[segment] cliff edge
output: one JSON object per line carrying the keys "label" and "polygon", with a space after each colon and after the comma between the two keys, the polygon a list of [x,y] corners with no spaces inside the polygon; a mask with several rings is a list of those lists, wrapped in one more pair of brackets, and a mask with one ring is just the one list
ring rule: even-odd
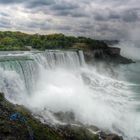
{"label": "cliff edge", "polygon": [[120,48],[106,47],[104,48],[95,48],[91,50],[85,50],[84,52],[85,58],[88,63],[92,63],[96,60],[97,61],[102,61],[107,63],[122,64],[126,64],[135,63],[132,60],[125,57],[121,56],[120,51],[121,53],[121,49]]}

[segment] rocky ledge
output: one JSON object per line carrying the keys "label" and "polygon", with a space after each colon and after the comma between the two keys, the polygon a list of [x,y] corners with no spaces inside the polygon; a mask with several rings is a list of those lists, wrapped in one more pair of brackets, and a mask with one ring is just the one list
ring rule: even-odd
{"label": "rocky ledge", "polygon": [[10,102],[5,99],[3,94],[1,92],[0,95],[0,140],[122,140],[122,138],[115,134],[106,134],[103,132],[99,131],[98,133],[94,133],[94,132],[81,126],[67,125],[59,126],[54,128],[49,126],[46,124],[42,124],[40,121],[33,117],[32,113],[27,109],[22,106],[16,105],[11,104]]}
{"label": "rocky ledge", "polygon": [[85,58],[88,63],[91,63],[96,60],[97,61],[103,61],[107,63],[122,64],[127,64],[134,63],[134,61],[132,61],[132,60],[125,57],[121,56],[120,51],[121,53],[121,49],[119,48],[107,47],[103,47],[105,48],[95,48],[91,50],[87,51],[84,51]]}

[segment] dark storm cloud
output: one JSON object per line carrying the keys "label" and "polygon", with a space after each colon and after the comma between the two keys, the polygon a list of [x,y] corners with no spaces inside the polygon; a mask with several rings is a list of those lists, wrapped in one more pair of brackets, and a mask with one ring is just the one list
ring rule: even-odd
{"label": "dark storm cloud", "polygon": [[79,6],[74,4],[70,2],[57,2],[59,3],[54,3],[56,4],[52,5],[51,9],[54,10],[73,10],[79,7]]}
{"label": "dark storm cloud", "polygon": [[139,13],[139,11],[138,10],[130,9],[128,10],[121,11],[117,12],[112,10],[108,10],[108,12],[103,13],[103,10],[102,12],[98,12],[94,13],[94,16],[95,20],[100,21],[106,21],[117,20],[127,22],[135,22],[140,20]]}
{"label": "dark storm cloud", "polygon": [[112,19],[117,20],[121,19],[121,15],[115,12],[111,12],[109,16],[108,15],[108,19]]}
{"label": "dark storm cloud", "polygon": [[0,23],[0,28],[11,28],[12,25],[11,24],[10,20],[4,18],[0,18],[1,22]]}
{"label": "dark storm cloud", "polygon": [[80,18],[81,17],[85,17],[89,16],[85,13],[77,11],[75,13],[75,11],[71,9],[71,10],[64,9],[62,10],[57,10],[59,11],[55,10],[54,10],[53,14],[57,16],[70,16],[75,18],[79,18],[78,17]]}
{"label": "dark storm cloud", "polygon": [[24,0],[0,0],[0,4],[8,4],[17,3],[24,2]]}
{"label": "dark storm cloud", "polygon": [[122,15],[122,19],[127,22],[134,22],[139,20],[140,19],[138,15],[138,12],[133,10],[129,10],[125,11]]}
{"label": "dark storm cloud", "polygon": [[10,16],[8,13],[0,12],[0,28],[10,28],[11,27],[11,23]]}
{"label": "dark storm cloud", "polygon": [[0,0],[0,28],[8,29],[11,27],[15,29],[19,29],[23,31],[40,31],[41,33],[45,33],[53,31],[54,32],[62,32],[67,34],[71,33],[73,35],[80,35],[101,38],[106,38],[111,39],[116,38],[126,38],[129,30],[135,26],[139,27],[140,19],[140,1],[138,0],[98,0],[26,0],[28,1],[22,0]]}
{"label": "dark storm cloud", "polygon": [[53,0],[28,0],[30,1],[26,2],[25,3],[26,8],[35,8],[45,6],[51,5],[55,3],[55,1]]}
{"label": "dark storm cloud", "polygon": [[33,8],[45,5],[49,5],[55,2],[53,1],[55,0],[26,0],[28,1],[24,0],[0,0],[0,4],[15,4],[16,3],[17,4],[22,3],[29,7]]}
{"label": "dark storm cloud", "polygon": [[49,11],[45,9],[49,9],[52,13],[52,15],[60,16],[64,16],[79,17],[83,17],[88,16],[86,15],[88,14],[83,11],[81,11],[80,6],[79,4],[71,2],[72,1],[67,2],[69,1],[56,1],[48,7],[41,10],[45,13],[45,14]]}

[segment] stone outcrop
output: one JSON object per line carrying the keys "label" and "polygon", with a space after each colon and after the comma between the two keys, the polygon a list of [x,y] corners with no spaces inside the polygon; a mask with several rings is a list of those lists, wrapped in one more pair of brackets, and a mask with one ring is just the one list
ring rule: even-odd
{"label": "stone outcrop", "polygon": [[130,59],[124,57],[120,55],[121,49],[119,48],[105,47],[107,48],[98,48],[91,50],[84,51],[85,59],[88,63],[93,63],[96,59],[97,63],[99,61],[103,61],[108,63],[121,64],[129,64],[134,62]]}
{"label": "stone outcrop", "polygon": [[102,140],[123,140],[123,138],[115,134],[105,134],[104,132],[100,132],[99,134],[99,138]]}

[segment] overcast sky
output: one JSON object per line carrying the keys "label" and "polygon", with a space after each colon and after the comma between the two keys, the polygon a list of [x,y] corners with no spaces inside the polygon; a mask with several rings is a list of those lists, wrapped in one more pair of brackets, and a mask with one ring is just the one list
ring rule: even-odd
{"label": "overcast sky", "polygon": [[0,30],[18,30],[31,33],[39,33],[43,34],[54,33],[63,33],[69,35],[88,36],[93,38],[106,39],[123,39],[130,37],[131,32],[139,30],[140,26],[140,0],[0,0]]}

